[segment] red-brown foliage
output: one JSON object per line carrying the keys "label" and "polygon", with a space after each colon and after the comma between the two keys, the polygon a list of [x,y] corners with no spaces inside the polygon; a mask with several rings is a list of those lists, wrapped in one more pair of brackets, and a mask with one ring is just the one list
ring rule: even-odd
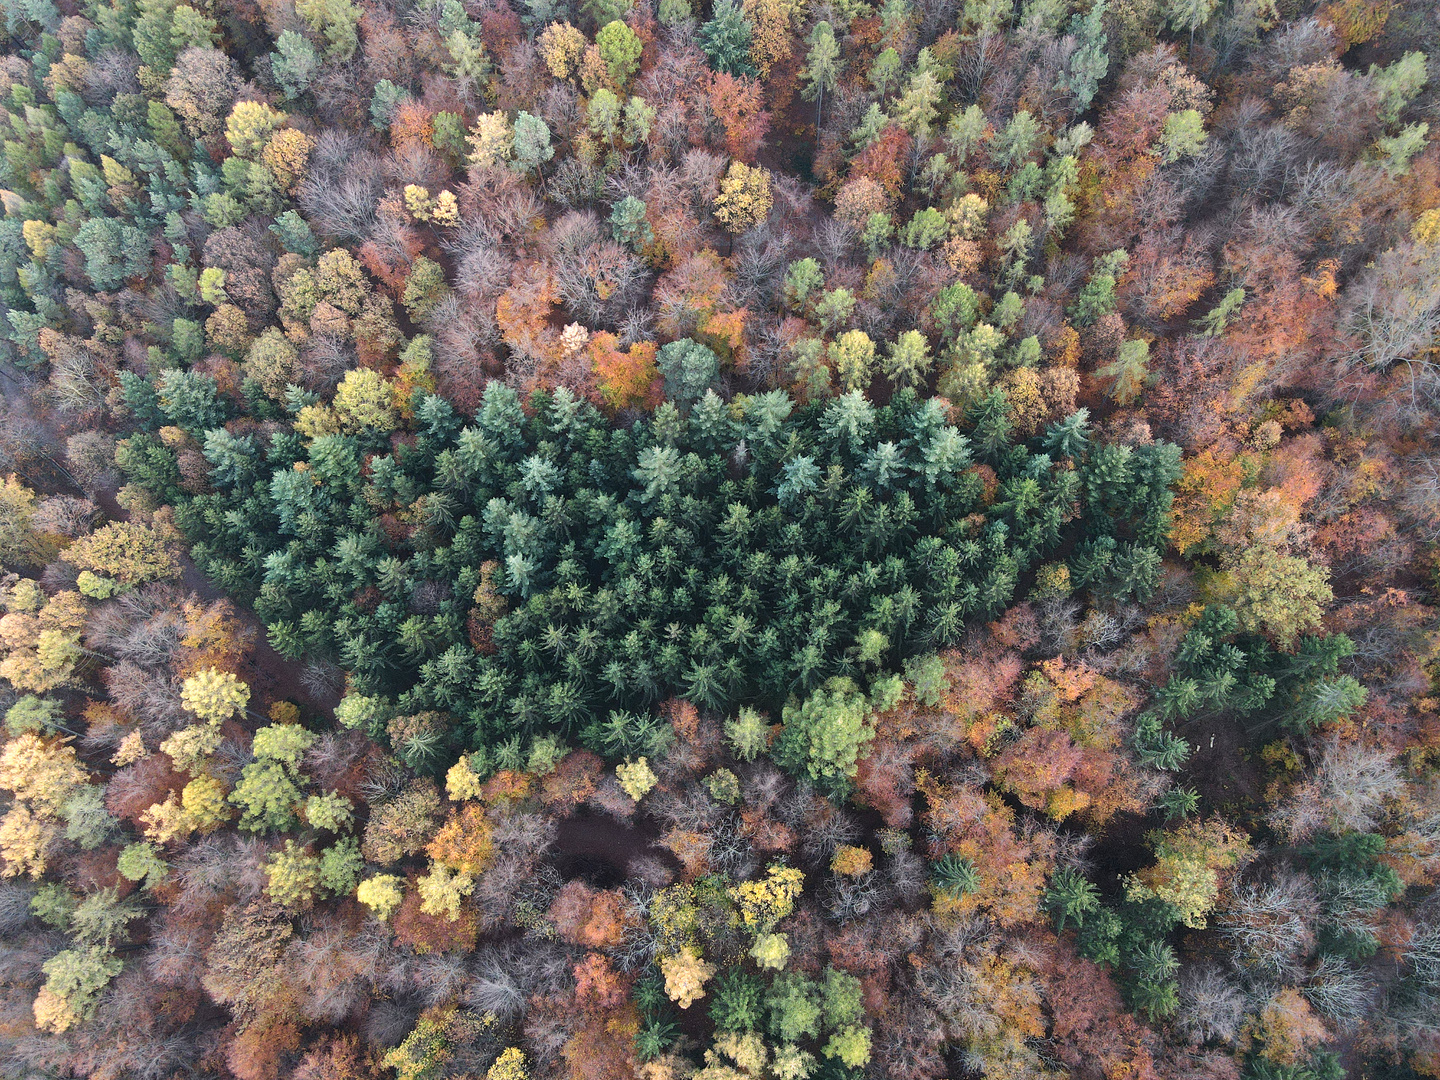
{"label": "red-brown foliage", "polygon": [[575,965],[574,972],[576,980],[576,1001],[587,1010],[609,1011],[618,1008],[626,1002],[630,982],[616,971],[609,957],[597,952],[589,952],[582,961]]}
{"label": "red-brown foliage", "polygon": [[412,879],[406,888],[403,902],[392,918],[392,925],[397,942],[421,952],[444,952],[467,951],[474,948],[478,930],[477,916],[468,906],[462,905],[459,918],[453,922],[443,915],[434,916],[423,913],[420,909],[422,899]]}
{"label": "red-brown foliage", "polygon": [[562,939],[592,948],[602,948],[618,944],[629,918],[629,904],[620,892],[612,890],[596,890],[579,879],[568,882],[558,893],[547,914]]}
{"label": "red-brown foliage", "polygon": [[892,124],[884,129],[876,140],[856,157],[851,165],[850,177],[867,177],[879,183],[890,196],[894,197],[900,194],[905,175],[905,162],[911,143],[911,136],[900,125]]}
{"label": "red-brown foliage", "polygon": [[607,771],[604,761],[590,751],[578,750],[567,754],[552,773],[545,777],[541,785],[541,797],[547,806],[562,810],[573,808],[585,802],[594,792],[600,779]]}
{"label": "red-brown foliage", "polygon": [[709,92],[709,105],[724,131],[724,145],[729,156],[752,164],[770,125],[770,112],[764,108],[764,93],[760,84],[752,80],[732,76],[724,72],[713,75]]}

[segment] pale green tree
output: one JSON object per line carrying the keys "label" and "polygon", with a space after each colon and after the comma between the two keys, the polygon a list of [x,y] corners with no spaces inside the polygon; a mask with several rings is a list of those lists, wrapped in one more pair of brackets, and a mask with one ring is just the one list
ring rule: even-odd
{"label": "pale green tree", "polygon": [[1028,110],[1021,109],[1014,114],[1006,127],[994,136],[992,154],[997,163],[1008,169],[1016,166],[1029,157],[1035,146],[1040,133],[1039,124]]}
{"label": "pale green tree", "polygon": [[359,45],[358,28],[362,14],[361,10],[349,0],[296,0],[295,11],[307,24],[311,30],[323,35],[327,43],[326,54],[328,58],[345,62],[352,58]]}
{"label": "pale green tree", "polygon": [[642,51],[642,43],[633,30],[623,22],[615,20],[601,28],[596,37],[596,44],[612,80],[618,86],[624,86],[637,69]]}
{"label": "pale green tree", "polygon": [[773,750],[774,758],[789,770],[816,780],[825,779],[832,780],[853,777],[861,748],[873,738],[874,730],[870,723],[870,706],[868,698],[848,679],[833,679],[798,705],[787,706],[782,713],[782,730]]}
{"label": "pale green tree", "polygon": [[815,306],[815,318],[826,331],[831,330],[849,321],[854,311],[856,302],[854,295],[848,288],[838,287],[826,291],[819,296]]}
{"label": "pale green tree", "polygon": [[160,857],[154,844],[145,841],[128,844],[121,852],[117,862],[117,871],[129,881],[138,882],[143,880],[145,889],[152,888],[163,880],[168,872],[168,866]]}
{"label": "pale green tree", "polygon": [[1120,405],[1128,405],[1138,398],[1148,379],[1149,343],[1139,338],[1122,342],[1114,361],[1096,370],[1096,376],[1109,382],[1108,395]]}
{"label": "pale green tree", "polygon": [[586,122],[591,132],[608,142],[614,139],[620,124],[622,115],[622,106],[618,97],[608,88],[600,87],[592,96],[586,108]]}
{"label": "pale green tree", "polygon": [[873,374],[875,345],[867,334],[860,330],[850,330],[841,335],[829,346],[829,354],[837,376],[842,386],[849,391],[859,391],[868,386]]}
{"label": "pale green tree", "polygon": [[1109,71],[1109,59],[1105,29],[1106,0],[1096,0],[1086,13],[1073,15],[1068,28],[1069,34],[1076,39],[1077,45],[1058,84],[1074,94],[1081,110],[1089,108],[1101,82]]}
{"label": "pale green tree", "polygon": [[1243,304],[1246,298],[1246,291],[1242,288],[1237,288],[1228,292],[1216,307],[1196,321],[1195,325],[1200,328],[1203,336],[1210,337],[1218,337],[1223,333],[1235,313]]}
{"label": "pale green tree", "polygon": [[1156,151],[1166,164],[1174,163],[1184,157],[1195,157],[1201,152],[1208,137],[1201,114],[1196,109],[1189,109],[1170,114],[1166,117]]}
{"label": "pale green tree", "polygon": [[1368,73],[1374,87],[1379,91],[1381,98],[1379,112],[1381,119],[1388,125],[1397,124],[1403,111],[1428,83],[1427,58],[1421,51],[1406,52],[1399,60],[1383,68],[1372,63]]}
{"label": "pale green tree", "polygon": [[1408,125],[1393,137],[1383,137],[1377,140],[1376,146],[1381,166],[1393,181],[1409,173],[1411,159],[1425,148],[1429,127],[1428,123],[1422,122]]}
{"label": "pale green tree", "polygon": [[929,343],[919,331],[911,330],[903,333],[891,344],[888,355],[883,364],[884,373],[896,387],[919,385],[924,382],[932,365]]}
{"label": "pale green tree", "polygon": [[515,166],[522,172],[534,171],[553,158],[555,152],[551,140],[551,133],[547,124],[539,118],[521,110],[516,117],[513,130],[513,150]]}
{"label": "pale green tree", "polygon": [[961,164],[990,137],[990,125],[979,106],[974,104],[953,113],[946,128],[945,139]]}
{"label": "pale green tree", "polygon": [[88,948],[68,949],[57,953],[42,965],[46,981],[35,1001],[33,1010],[37,1028],[54,1033],[64,1032],[87,1019],[93,1012],[101,992],[121,970],[122,961],[103,946],[92,946]]}
{"label": "pale green tree", "polygon": [[927,70],[913,75],[893,110],[894,118],[907,130],[918,138],[929,137],[932,123],[938,114],[942,88],[934,75]]}
{"label": "pale green tree", "polygon": [[736,717],[727,721],[724,726],[726,739],[736,757],[743,761],[752,761],[768,749],[773,730],[762,714],[747,706],[740,709]]}
{"label": "pale green tree", "polygon": [[1219,0],[1165,0],[1163,7],[1167,23],[1177,31],[1189,31],[1192,50],[1195,30],[1208,22],[1218,8]]}
{"label": "pale green tree", "polygon": [[823,102],[825,93],[836,88],[843,65],[840,56],[840,47],[830,23],[823,21],[816,24],[808,38],[809,48],[801,75],[804,82],[801,95],[807,100],[815,100],[817,104],[817,129],[823,114]]}
{"label": "pale green tree", "polygon": [[812,293],[818,293],[824,286],[824,276],[819,264],[815,259],[806,257],[789,264],[784,280],[784,293],[787,304],[796,312],[804,309]]}
{"label": "pale green tree", "polygon": [[903,67],[902,59],[894,47],[886,47],[871,63],[867,77],[873,89],[883,98],[890,90],[898,81]]}

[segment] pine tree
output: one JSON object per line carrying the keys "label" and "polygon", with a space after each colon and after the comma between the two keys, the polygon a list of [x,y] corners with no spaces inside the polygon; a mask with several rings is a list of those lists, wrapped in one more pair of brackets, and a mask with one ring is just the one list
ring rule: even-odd
{"label": "pine tree", "polygon": [[1063,931],[1068,920],[1078,928],[1084,925],[1086,917],[1099,909],[1099,894],[1095,886],[1076,870],[1068,868],[1059,871],[1053,876],[1045,894],[1044,904],[1054,918],[1057,930]]}
{"label": "pine tree", "polygon": [[717,0],[713,8],[712,18],[700,27],[698,40],[713,69],[728,75],[754,77],[756,73],[750,58],[753,28],[741,5],[732,0]]}

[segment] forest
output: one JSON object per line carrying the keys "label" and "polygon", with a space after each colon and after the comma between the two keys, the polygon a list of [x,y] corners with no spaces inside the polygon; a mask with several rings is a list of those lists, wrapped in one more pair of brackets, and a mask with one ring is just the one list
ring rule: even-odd
{"label": "forest", "polygon": [[1440,12],[1424,0],[0,0],[0,1078],[38,1080],[1415,1080],[1440,1076]]}

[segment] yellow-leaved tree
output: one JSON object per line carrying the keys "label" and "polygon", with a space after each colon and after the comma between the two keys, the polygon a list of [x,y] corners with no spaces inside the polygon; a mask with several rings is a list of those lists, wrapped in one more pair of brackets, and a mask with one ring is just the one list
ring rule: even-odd
{"label": "yellow-leaved tree", "polygon": [[6,743],[0,751],[0,787],[13,793],[14,803],[0,822],[0,871],[6,878],[25,874],[37,879],[45,872],[48,847],[57,838],[62,810],[72,795],[87,783],[88,773],[78,762],[74,749],[61,740],[42,737],[33,732],[25,732]]}
{"label": "yellow-leaved tree", "polygon": [[378,874],[360,883],[356,891],[356,900],[370,908],[378,919],[385,921],[398,909],[403,901],[402,879],[395,875]]}
{"label": "yellow-leaved tree", "polygon": [[471,164],[487,167],[492,167],[510,158],[513,152],[514,136],[510,122],[502,111],[479,115],[468,137]]}
{"label": "yellow-leaved tree", "polygon": [[348,433],[367,430],[388,432],[396,426],[397,420],[390,383],[376,371],[366,368],[348,370],[334,396],[333,405],[343,427]]}
{"label": "yellow-leaved tree", "polygon": [[1127,897],[1133,900],[1157,898],[1169,904],[1179,913],[1182,924],[1192,928],[1205,928],[1207,914],[1215,907],[1220,891],[1220,872],[1236,865],[1250,848],[1246,835],[1217,818],[1204,822],[1190,822],[1168,833],[1153,834],[1151,838],[1157,858],[1156,863],[1127,879]]}
{"label": "yellow-leaved tree", "polygon": [[486,1075],[486,1080],[528,1080],[529,1075],[524,1052],[517,1047],[507,1047],[490,1067]]}
{"label": "yellow-leaved tree", "polygon": [[728,231],[738,234],[766,220],[773,202],[770,174],[763,168],[749,166],[738,160],[732,160],[726,174],[720,181],[720,189],[714,201],[715,216]]}
{"label": "yellow-leaved tree", "polygon": [[8,477],[0,477],[0,565],[13,567],[20,564],[39,565],[53,557],[54,544],[31,528],[37,505],[37,495],[12,475]]}
{"label": "yellow-leaved tree", "polygon": [[184,680],[181,689],[181,700],[182,706],[207,722],[221,722],[244,710],[250,700],[250,688],[234,674],[211,667],[196,673]]}
{"label": "yellow-leaved tree", "polygon": [[791,914],[803,887],[804,875],[799,869],[772,864],[764,878],[740,883],[729,890],[730,898],[736,902],[745,926],[760,932],[768,932],[782,919]]}
{"label": "yellow-leaved tree", "polygon": [[705,996],[704,985],[714,976],[716,969],[714,965],[704,961],[695,947],[686,945],[679,952],[661,959],[660,964],[665,983],[666,994],[682,1009],[687,1009],[697,1000]]}
{"label": "yellow-leaved tree", "polygon": [[282,128],[275,132],[261,152],[261,163],[268,168],[281,188],[288,192],[295,193],[304,177],[310,154],[315,145],[315,140],[305,133],[293,128]]}
{"label": "yellow-leaved tree", "polygon": [[234,106],[226,122],[226,137],[236,155],[252,159],[267,145],[275,131],[287,120],[287,115],[261,102],[251,101],[241,101]]}
{"label": "yellow-leaved tree", "polygon": [[0,619],[0,675],[20,690],[42,693],[72,684],[76,667],[85,654],[80,643],[80,631],[85,621],[86,607],[83,597],[77,592],[67,590],[48,598],[35,580],[21,579],[8,590],[0,590],[0,599],[7,611]]}
{"label": "yellow-leaved tree", "polygon": [[104,575],[131,587],[151,581],[180,577],[180,567],[173,554],[172,545],[178,537],[173,530],[131,521],[110,523],[77,540],[64,551],[62,559],[81,569]]}
{"label": "yellow-leaved tree", "polygon": [[556,22],[548,25],[537,38],[537,44],[541,57],[550,73],[557,79],[565,80],[578,70],[580,60],[587,44],[584,34],[567,22]]}

